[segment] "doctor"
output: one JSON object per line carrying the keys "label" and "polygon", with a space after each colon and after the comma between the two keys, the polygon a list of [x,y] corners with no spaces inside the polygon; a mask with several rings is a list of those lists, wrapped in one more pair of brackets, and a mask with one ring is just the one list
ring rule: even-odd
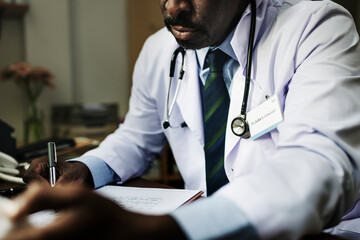
{"label": "doctor", "polygon": [[[115,181],[124,181],[141,175],[148,169],[168,140],[187,189],[203,189],[210,197],[180,209],[168,216],[154,217],[138,216],[125,211],[92,193],[75,186],[54,189],[34,187],[22,197],[24,204],[15,217],[47,207],[56,208],[80,206],[99,214],[99,219],[84,222],[73,220],[74,228],[63,219],[44,230],[31,230],[38,237],[67,233],[90,234],[95,225],[115,236],[119,234],[145,234],[149,238],[167,234],[181,238],[199,239],[222,238],[247,239],[298,239],[307,234],[319,233],[325,228],[336,224],[355,201],[359,189],[360,145],[360,59],[359,38],[352,18],[346,10],[331,1],[269,0],[256,0],[256,19],[250,87],[246,111],[248,117],[253,116],[253,121],[247,120],[256,133],[250,138],[236,136],[231,129],[231,123],[240,113],[243,103],[251,17],[249,0],[159,0],[167,27],[154,34],[145,43],[135,66],[129,112],[120,128],[105,139],[97,149],[88,152],[74,162],[59,165],[60,176],[57,185],[75,181],[96,187]],[[214,114],[225,117],[223,131],[217,131],[216,145],[223,146],[209,154],[208,131],[217,127],[206,127],[209,117],[206,94],[208,77],[212,75],[211,55],[217,48],[223,53],[224,65],[220,67],[226,94],[222,95],[228,105],[226,114]],[[180,54],[176,59],[175,75],[169,91],[169,67],[172,54],[180,46],[185,47],[184,67],[185,73],[182,80],[177,80],[182,63]],[[40,160],[33,163],[24,180],[46,182],[48,166]],[[87,216],[86,212],[72,207],[72,220]],[[208,163],[215,159],[222,147],[221,158],[209,171]],[[276,112],[281,115],[271,120],[269,116]],[[169,120],[170,127],[165,129],[162,123]],[[143,232],[135,231],[140,221]],[[176,95],[177,81],[182,81]],[[170,115],[168,105],[174,103]],[[261,121],[266,127],[257,125]],[[211,78],[217,79],[219,73]]]}

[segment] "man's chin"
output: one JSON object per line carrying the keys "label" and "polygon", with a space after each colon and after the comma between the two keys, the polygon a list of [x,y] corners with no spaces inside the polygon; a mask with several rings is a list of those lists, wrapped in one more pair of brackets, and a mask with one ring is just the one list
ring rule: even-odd
{"label": "man's chin", "polygon": [[176,39],[177,43],[182,47],[185,49],[194,50],[199,49],[210,46],[210,44],[208,43],[198,43],[187,40],[182,40]]}

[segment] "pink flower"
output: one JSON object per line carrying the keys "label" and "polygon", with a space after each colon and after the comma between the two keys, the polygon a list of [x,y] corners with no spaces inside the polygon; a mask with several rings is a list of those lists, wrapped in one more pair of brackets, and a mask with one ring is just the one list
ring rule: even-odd
{"label": "pink flower", "polygon": [[54,75],[48,70],[42,67],[31,67],[28,63],[22,62],[18,62],[10,65],[6,67],[1,71],[0,75],[0,79],[4,80],[14,80],[16,84],[20,86],[20,87],[25,93],[30,100],[36,100],[40,95],[44,86],[49,87],[54,89],[55,85],[52,80]]}
{"label": "pink flower", "polygon": [[33,81],[39,83],[43,83],[44,85],[54,89],[55,88],[55,84],[51,81],[53,77],[52,73],[50,72],[46,69],[42,67],[34,67],[30,73],[28,74],[30,82],[31,81]]}
{"label": "pink flower", "polygon": [[13,79],[19,84],[23,84],[27,83],[31,84],[34,83],[38,84],[42,84],[51,88],[55,88],[55,84],[52,82],[53,74],[49,71],[46,69],[42,67],[34,67],[32,68],[28,63],[22,62],[18,62],[13,64],[12,64],[4,68],[0,74],[0,78],[3,80],[9,80]]}

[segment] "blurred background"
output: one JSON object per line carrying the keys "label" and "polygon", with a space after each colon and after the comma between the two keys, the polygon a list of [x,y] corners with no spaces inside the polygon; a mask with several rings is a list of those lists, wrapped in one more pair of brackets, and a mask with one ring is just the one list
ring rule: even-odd
{"label": "blurred background", "polygon": [[[20,62],[25,62],[31,65],[44,67],[52,73],[55,89],[45,87],[37,102],[44,130],[43,137],[49,137],[56,135],[63,137],[71,137],[77,135],[87,135],[91,137],[102,137],[115,129],[127,112],[131,86],[131,75],[136,58],[146,37],[163,26],[162,18],[158,0],[8,0],[0,0],[0,70],[13,63]],[[18,144],[24,142],[24,122],[28,115],[29,109],[28,99],[14,81],[0,81],[0,119],[14,128],[13,136],[17,139]],[[360,2],[353,0],[338,1],[352,13],[356,23],[360,22]]]}
{"label": "blurred background", "polygon": [[[82,131],[92,136],[104,135],[114,127],[114,121],[121,121],[128,109],[128,103],[131,86],[131,74],[137,56],[146,37],[163,26],[158,0],[44,0],[10,1],[0,0],[1,25],[0,50],[0,70],[9,65],[19,61],[28,63],[32,66],[41,66],[49,70],[54,76],[55,90],[45,87],[37,103],[44,126],[44,136],[48,137],[62,129],[60,134],[68,136],[77,135]],[[24,134],[24,123],[29,111],[26,96],[13,81],[0,81],[0,119],[15,128],[13,135],[19,142],[23,142]],[[107,127],[101,125],[100,121],[111,121],[111,126],[106,122]],[[64,130],[66,124],[73,126]],[[81,129],[82,120],[85,125]],[[54,124],[58,127],[54,131]]]}

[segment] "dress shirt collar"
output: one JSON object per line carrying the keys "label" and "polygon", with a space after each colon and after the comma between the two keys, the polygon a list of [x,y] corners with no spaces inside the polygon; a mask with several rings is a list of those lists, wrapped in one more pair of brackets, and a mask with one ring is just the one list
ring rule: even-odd
{"label": "dress shirt collar", "polygon": [[208,51],[211,50],[219,49],[228,55],[234,60],[238,62],[237,58],[233,49],[230,43],[233,37],[234,33],[235,30],[234,29],[222,43],[220,46],[216,47],[207,47],[200,49],[196,50],[196,52],[198,60],[199,68],[202,69],[204,68],[206,55],[207,55]]}

